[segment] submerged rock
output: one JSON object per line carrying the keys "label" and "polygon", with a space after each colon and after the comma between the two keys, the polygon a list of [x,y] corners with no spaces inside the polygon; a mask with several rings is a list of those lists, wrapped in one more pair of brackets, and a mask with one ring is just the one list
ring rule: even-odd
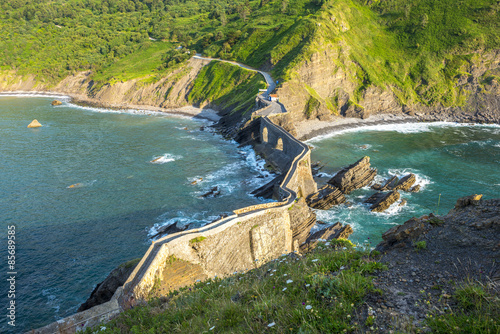
{"label": "submerged rock", "polygon": [[62,105],[62,102],[58,100],[53,100],[51,103],[52,106],[55,106]]}
{"label": "submerged rock", "polygon": [[369,184],[373,180],[377,173],[377,170],[370,168],[370,158],[366,156],[355,163],[344,168],[336,174],[333,178],[328,181],[328,183],[336,187],[345,194],[348,194],[354,190],[361,188]]}
{"label": "submerged rock", "polygon": [[42,127],[42,125],[35,119],[26,127],[31,128],[35,128]]}
{"label": "submerged rock", "polygon": [[400,193],[396,190],[386,193],[375,193],[364,202],[373,205],[369,208],[373,212],[382,212],[386,210],[394,203],[400,199]]}
{"label": "submerged rock", "polygon": [[317,192],[307,197],[307,202],[310,207],[316,209],[326,210],[334,206],[345,202],[346,200],[344,194],[337,188],[329,184],[328,184],[323,187]]}
{"label": "submerged rock", "polygon": [[220,195],[221,193],[221,192],[218,187],[219,186],[212,187],[209,191],[199,197],[203,198],[212,197],[216,197]]}

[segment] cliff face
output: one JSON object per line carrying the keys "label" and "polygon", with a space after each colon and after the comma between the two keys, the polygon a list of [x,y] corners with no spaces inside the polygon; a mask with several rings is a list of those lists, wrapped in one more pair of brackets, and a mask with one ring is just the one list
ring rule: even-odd
{"label": "cliff face", "polygon": [[460,106],[445,106],[440,103],[430,107],[418,101],[407,101],[403,103],[397,96],[397,88],[389,86],[383,88],[372,84],[360,91],[358,73],[360,69],[359,65],[351,60],[348,46],[340,41],[338,45],[324,44],[322,50],[312,53],[301,65],[294,69],[292,79],[282,84],[278,89],[278,95],[280,100],[291,113],[292,121],[302,121],[310,119],[329,120],[338,115],[349,117],[365,118],[375,114],[406,114],[428,120],[437,120],[495,122],[500,122],[500,50],[491,51],[473,56],[461,69],[463,74],[454,78],[454,87],[466,97]]}
{"label": "cliff face", "polygon": [[71,95],[81,100],[101,104],[107,106],[134,105],[141,106],[141,105],[165,108],[176,108],[188,105],[187,97],[194,81],[200,71],[209,61],[197,59],[190,59],[187,64],[173,71],[158,81],[150,83],[141,79],[137,79],[100,86],[91,80],[91,72],[80,72],[67,77],[55,86],[36,81],[33,76],[19,77],[12,71],[0,73],[0,91],[53,91]]}

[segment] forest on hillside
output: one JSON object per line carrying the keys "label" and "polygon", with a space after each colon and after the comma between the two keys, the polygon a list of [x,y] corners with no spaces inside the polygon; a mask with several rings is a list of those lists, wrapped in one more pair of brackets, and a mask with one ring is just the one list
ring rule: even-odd
{"label": "forest on hillside", "polygon": [[[416,91],[428,105],[444,99],[440,97],[448,88],[452,79],[460,73],[462,65],[476,54],[500,47],[500,3],[495,0],[233,0],[6,0],[0,4],[0,70],[15,70],[18,75],[32,74],[42,81],[54,83],[75,72],[90,70],[95,82],[110,83],[137,78],[158,79],[197,52],[210,57],[236,60],[255,67],[271,70],[275,78],[286,80],[292,76],[294,67],[314,51],[311,41],[320,39],[333,44],[341,40],[347,41],[353,61],[359,65],[360,91],[371,84],[401,87],[402,91]],[[340,33],[328,31],[326,27],[338,12],[350,19],[350,30]],[[371,68],[375,62],[380,68]],[[375,46],[367,49],[364,44]]]}

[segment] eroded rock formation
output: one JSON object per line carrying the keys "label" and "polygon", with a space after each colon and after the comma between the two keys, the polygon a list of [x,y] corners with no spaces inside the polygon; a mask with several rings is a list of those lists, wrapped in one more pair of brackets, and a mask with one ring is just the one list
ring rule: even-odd
{"label": "eroded rock formation", "polygon": [[305,243],[300,246],[300,251],[303,253],[310,251],[316,247],[318,241],[328,241],[334,239],[346,239],[353,233],[353,229],[349,224],[343,225],[339,222],[338,222],[333,225],[309,235]]}
{"label": "eroded rock formation", "polygon": [[307,202],[310,207],[316,209],[326,210],[334,206],[345,202],[346,200],[344,194],[337,188],[329,184],[328,184],[323,187],[316,193],[311,195],[307,198]]}
{"label": "eroded rock formation", "polygon": [[377,173],[377,170],[370,168],[370,157],[366,156],[361,159],[355,163],[343,169],[336,174],[333,178],[328,181],[328,183],[336,187],[345,194],[348,194],[354,190],[361,188],[369,184],[373,180]]}
{"label": "eroded rock formation", "polygon": [[386,210],[394,203],[400,199],[400,193],[396,190],[386,193],[375,193],[364,202],[373,205],[369,208],[373,212],[382,212]]}

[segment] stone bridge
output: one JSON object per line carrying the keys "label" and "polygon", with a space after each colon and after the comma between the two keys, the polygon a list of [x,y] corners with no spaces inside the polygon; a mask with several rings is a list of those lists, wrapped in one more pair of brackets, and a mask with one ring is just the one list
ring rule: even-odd
{"label": "stone bridge", "polygon": [[[29,333],[74,333],[79,330],[95,326],[126,309],[140,300],[148,299],[153,291],[165,294],[174,289],[193,284],[197,280],[230,275],[237,271],[247,271],[289,252],[299,252],[299,246],[306,238],[310,229],[316,223],[316,218],[305,202],[305,197],[317,191],[317,187],[311,172],[310,149],[282,128],[276,125],[266,117],[259,117],[262,111],[272,113],[282,111],[282,107],[276,102],[269,102],[264,109],[255,113],[253,121],[247,127],[247,135],[256,152],[264,157],[268,162],[285,175],[283,180],[274,190],[274,197],[279,201],[257,205],[235,210],[233,215],[197,229],[189,230],[166,236],[158,240],[154,241],[122,288],[116,291],[111,301],[74,315]],[[264,104],[265,98],[259,97]]]}

